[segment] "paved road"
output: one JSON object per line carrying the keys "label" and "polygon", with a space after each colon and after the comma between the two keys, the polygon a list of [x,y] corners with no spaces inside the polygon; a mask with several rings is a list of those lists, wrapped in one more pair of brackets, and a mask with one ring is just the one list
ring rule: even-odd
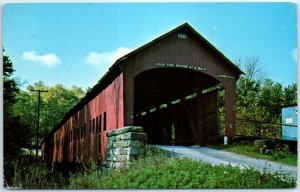
{"label": "paved road", "polygon": [[181,157],[188,157],[192,159],[199,160],[210,163],[215,165],[220,164],[230,164],[234,166],[238,166],[242,168],[250,166],[256,169],[261,170],[266,169],[271,172],[279,172],[283,174],[288,174],[293,177],[297,177],[297,166],[291,166],[271,161],[267,160],[253,158],[242,155],[237,154],[221,150],[218,150],[206,147],[197,147],[179,146],[157,145],[159,147],[170,152],[180,156]]}

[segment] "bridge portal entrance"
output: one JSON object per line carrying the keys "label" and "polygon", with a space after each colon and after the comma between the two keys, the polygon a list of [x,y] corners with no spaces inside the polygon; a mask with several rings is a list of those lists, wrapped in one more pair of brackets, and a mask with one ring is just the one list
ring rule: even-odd
{"label": "bridge portal entrance", "polygon": [[218,91],[224,88],[218,80],[206,74],[200,72],[187,69],[167,68],[158,68],[142,72],[135,77],[134,82],[134,124],[143,127],[148,136],[148,143],[156,144],[201,145],[214,144],[219,133],[218,106]]}

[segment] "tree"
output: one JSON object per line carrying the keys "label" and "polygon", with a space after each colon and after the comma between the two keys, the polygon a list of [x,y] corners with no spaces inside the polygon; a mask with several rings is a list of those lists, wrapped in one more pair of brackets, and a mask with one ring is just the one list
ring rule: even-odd
{"label": "tree", "polygon": [[47,86],[41,81],[40,81],[28,86],[27,89],[20,91],[18,98],[18,102],[14,106],[14,115],[21,115],[23,123],[28,125],[32,131],[33,135],[36,135],[37,110],[38,94],[37,92],[29,91],[38,89],[43,90],[48,90],[42,94],[41,93],[40,112],[40,121],[39,140],[41,141],[44,137],[47,134],[62,120],[64,116],[72,107],[78,103],[81,98],[86,94],[80,87],[74,86],[70,88],[66,88],[60,84],[55,85],[51,87]]}
{"label": "tree", "polygon": [[259,95],[256,93],[260,92],[261,86],[264,79],[262,73],[262,69],[260,66],[260,61],[258,57],[248,57],[243,60],[239,59],[239,65],[241,65],[245,75],[241,77],[240,78],[237,83],[237,106],[241,113],[245,115],[248,114],[254,115],[255,111],[251,110],[256,107],[258,100]]}
{"label": "tree", "polygon": [[271,80],[270,79],[266,79],[263,84],[259,95],[259,99],[258,104],[260,108],[262,111],[261,117],[262,121],[266,122],[270,122],[274,123],[278,121],[277,120],[281,115],[281,109],[284,103],[284,96],[282,86],[280,83],[275,83]]}
{"label": "tree", "polygon": [[288,86],[284,88],[284,105],[292,105],[297,104],[297,84],[295,83],[291,84],[293,85],[288,85]]}
{"label": "tree", "polygon": [[21,124],[20,117],[16,116],[12,113],[12,108],[16,101],[17,101],[17,97],[19,92],[19,86],[16,79],[12,78],[13,72],[15,71],[13,68],[13,64],[8,55],[3,55],[3,101],[4,111],[3,109],[4,115],[4,154],[5,158],[9,158],[16,157],[19,153],[22,146],[26,145],[27,140],[29,132],[28,133],[27,127]]}
{"label": "tree", "polygon": [[237,99],[236,106],[237,128],[237,134],[248,135],[255,135],[261,137],[266,137],[279,138],[281,133],[280,129],[281,115],[281,109],[283,105],[296,104],[296,84],[294,84],[285,88],[279,83],[274,83],[271,79],[267,79],[263,73],[259,58],[255,57],[249,57],[243,60],[239,59],[240,65],[245,73],[245,75],[241,76],[237,83]]}
{"label": "tree", "polygon": [[5,115],[7,112],[7,116],[9,112],[10,114],[10,110],[12,106],[15,102],[16,100],[15,98],[19,91],[17,80],[11,77],[12,76],[14,71],[12,62],[9,57],[10,56],[4,55],[3,56],[3,93],[4,109]]}

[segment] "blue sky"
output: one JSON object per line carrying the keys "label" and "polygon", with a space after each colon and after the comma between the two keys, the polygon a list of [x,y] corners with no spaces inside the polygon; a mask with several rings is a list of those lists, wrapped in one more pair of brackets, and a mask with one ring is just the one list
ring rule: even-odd
{"label": "blue sky", "polygon": [[296,60],[297,42],[297,5],[290,3],[209,3],[197,2],[195,3],[95,3],[77,4],[73,3],[63,4],[59,3],[37,4],[24,3],[20,4],[6,4],[3,8],[3,42],[5,50],[5,54],[10,56],[16,70],[15,75],[24,82],[23,88],[32,83],[40,80],[51,86],[59,83],[69,87],[73,85],[79,86],[84,88],[91,87],[101,78],[116,59],[129,52],[160,36],[178,26],[187,22],[218,49],[234,62],[241,58],[255,56],[260,57],[261,65],[267,77],[286,86],[297,82],[297,64]]}

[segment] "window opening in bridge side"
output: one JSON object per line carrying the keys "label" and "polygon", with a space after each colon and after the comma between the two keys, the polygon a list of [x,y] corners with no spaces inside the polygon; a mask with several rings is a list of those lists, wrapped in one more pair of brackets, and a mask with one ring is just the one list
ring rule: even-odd
{"label": "window opening in bridge side", "polygon": [[196,97],[197,97],[197,93],[193,93],[193,94],[188,95],[184,98],[187,100],[192,99]]}
{"label": "window opening in bridge side", "polygon": [[163,103],[165,104],[161,104],[160,107],[159,105],[160,109],[167,108],[168,106],[168,104],[167,103]]}
{"label": "window opening in bridge side", "polygon": [[99,124],[98,126],[99,121],[99,117],[97,115],[96,120],[96,130],[95,130],[97,134],[98,132],[98,128]]}
{"label": "window opening in bridge side", "polygon": [[106,112],[104,112],[103,117],[103,130],[106,131]]}
{"label": "window opening in bridge side", "polygon": [[74,131],[74,141],[78,140],[77,139],[77,128],[75,126]]}
{"label": "window opening in bridge side", "polygon": [[99,118],[99,133],[101,133],[102,127],[102,115],[100,115]]}
{"label": "window opening in bridge side", "polygon": [[172,106],[174,104],[180,103],[181,99],[178,99],[171,102]]}
{"label": "window opening in bridge side", "polygon": [[150,109],[149,112],[151,113],[156,111],[156,107],[154,107]]}
{"label": "window opening in bridge side", "polygon": [[91,119],[89,122],[89,131],[91,135]]}
{"label": "window opening in bridge side", "polygon": [[92,132],[94,135],[95,131],[95,118],[93,119],[92,128]]}

